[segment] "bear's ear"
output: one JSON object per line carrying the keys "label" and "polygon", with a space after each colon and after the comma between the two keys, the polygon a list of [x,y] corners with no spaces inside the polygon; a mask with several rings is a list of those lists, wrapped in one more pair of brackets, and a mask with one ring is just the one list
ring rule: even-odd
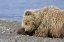
{"label": "bear's ear", "polygon": [[27,10],[25,12],[26,17],[27,16],[28,16],[32,14],[31,11]]}

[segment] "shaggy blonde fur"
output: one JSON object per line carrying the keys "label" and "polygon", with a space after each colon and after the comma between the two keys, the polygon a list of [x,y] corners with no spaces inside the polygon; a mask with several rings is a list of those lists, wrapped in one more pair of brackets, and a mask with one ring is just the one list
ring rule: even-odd
{"label": "shaggy blonde fur", "polygon": [[33,29],[35,31],[33,35],[36,36],[45,37],[50,36],[55,37],[59,38],[57,37],[62,37],[62,27],[64,23],[64,11],[59,9],[60,8],[58,8],[54,6],[47,6],[49,7],[45,7],[42,9],[28,10],[25,11],[22,22],[22,27],[26,29],[24,30],[27,31],[31,33],[32,31],[33,33]]}

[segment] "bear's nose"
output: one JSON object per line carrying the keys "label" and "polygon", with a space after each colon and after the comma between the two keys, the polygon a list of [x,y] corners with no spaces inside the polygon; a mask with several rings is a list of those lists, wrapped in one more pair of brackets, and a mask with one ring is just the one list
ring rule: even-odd
{"label": "bear's nose", "polygon": [[31,33],[29,31],[25,31],[26,35],[27,34]]}
{"label": "bear's nose", "polygon": [[25,33],[28,33],[28,31],[25,31]]}

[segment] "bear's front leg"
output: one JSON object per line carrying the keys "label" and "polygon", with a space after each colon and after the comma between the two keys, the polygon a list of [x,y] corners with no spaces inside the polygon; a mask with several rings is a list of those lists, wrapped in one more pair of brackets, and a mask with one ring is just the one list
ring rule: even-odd
{"label": "bear's front leg", "polygon": [[45,25],[41,24],[37,29],[35,32],[34,36],[43,37],[47,37],[48,35],[48,27]]}

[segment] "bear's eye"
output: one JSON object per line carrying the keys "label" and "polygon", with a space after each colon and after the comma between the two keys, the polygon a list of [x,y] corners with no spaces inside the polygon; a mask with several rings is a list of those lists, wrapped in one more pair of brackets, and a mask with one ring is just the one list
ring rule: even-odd
{"label": "bear's eye", "polygon": [[27,25],[27,23],[24,24]]}

